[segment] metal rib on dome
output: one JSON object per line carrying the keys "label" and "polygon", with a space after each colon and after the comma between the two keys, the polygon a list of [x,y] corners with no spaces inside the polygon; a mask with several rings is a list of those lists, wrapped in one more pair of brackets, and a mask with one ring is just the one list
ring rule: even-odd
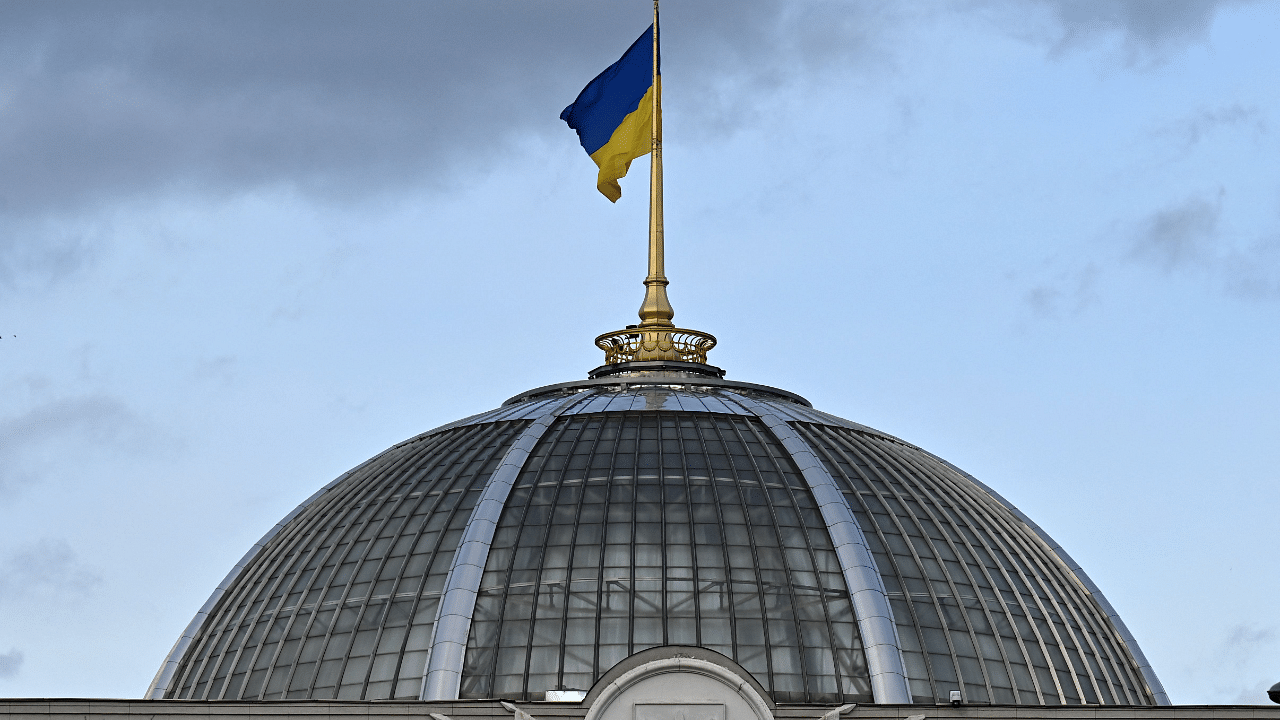
{"label": "metal rib on dome", "polygon": [[895,609],[913,696],[945,697],[947,689],[962,689],[967,701],[1036,704],[1155,704],[1133,662],[1093,598],[1084,593],[1067,566],[1054,560],[1034,535],[980,488],[910,445],[829,427],[802,424],[797,427],[844,486],[845,495],[868,536]]}
{"label": "metal rib on dome", "polygon": [[421,694],[422,700],[457,699],[461,674],[460,670],[482,575],[499,518],[507,502],[511,488],[530,454],[555,417],[571,403],[563,400],[546,409],[514,442],[486,486],[467,523],[460,543],[447,576],[438,614],[428,652],[428,662]]}
{"label": "metal rib on dome", "polygon": [[169,699],[262,699],[315,697],[416,696],[420,689],[428,639],[452,553],[471,508],[498,459],[528,421],[515,422],[461,426],[398,445],[351,472],[298,513],[246,563],[229,585],[211,599],[213,607],[193,638],[166,687],[155,688]]}
{"label": "metal rib on dome", "polygon": [[751,407],[790,452],[813,492],[829,531],[843,570],[863,640],[874,697],[880,703],[911,703],[911,698],[893,616],[876,563],[869,550],[865,536],[837,488],[834,479],[820,463],[815,453],[796,432],[765,405],[743,397],[740,401]]}
{"label": "metal rib on dome", "polygon": [[[432,431],[394,447],[344,476],[284,520],[231,573],[184,634],[158,676],[151,696],[200,699],[381,698],[462,697],[535,698],[558,687],[586,688],[622,656],[653,645],[694,644],[718,651],[747,669],[777,700],[822,703],[902,700],[889,682],[895,657],[915,703],[946,701],[949,690],[963,690],[967,700],[1034,704],[1086,702],[1140,704],[1165,702],[1159,684],[1105,599],[1056,545],[988,489],[930,454],[883,433],[814,410],[800,397],[761,386],[647,366],[591,380],[532,390],[497,409]],[[442,601],[452,588],[463,602]]]}

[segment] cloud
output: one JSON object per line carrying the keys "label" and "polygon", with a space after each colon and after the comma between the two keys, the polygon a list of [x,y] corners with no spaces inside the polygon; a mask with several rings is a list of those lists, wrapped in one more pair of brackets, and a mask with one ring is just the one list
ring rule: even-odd
{"label": "cloud", "polygon": [[1221,192],[1216,201],[1194,196],[1172,206],[1156,212],[1144,221],[1131,246],[1130,255],[1134,259],[1154,265],[1167,272],[1183,267],[1213,262],[1219,217],[1221,213]]}
{"label": "cloud", "polygon": [[1242,623],[1231,627],[1216,648],[1214,663],[1210,665],[1215,672],[1225,676],[1215,692],[1224,702],[1242,704],[1260,705],[1267,701],[1267,689],[1275,682],[1275,678],[1266,676],[1264,668],[1270,665],[1268,661],[1274,654],[1280,635],[1275,627],[1261,626],[1251,623]]}
{"label": "cloud", "polygon": [[[535,0],[498,2],[379,0],[357,3],[235,0],[197,4],[146,0],[6,3],[0,6],[0,241],[0,288],[44,287],[92,265],[101,238],[84,219],[120,203],[179,195],[215,200],[265,188],[288,188],[325,203],[350,203],[408,189],[447,189],[500,166],[532,138],[547,137],[571,150],[577,143],[557,116],[587,81],[614,60],[651,20],[643,2],[631,9],[587,0]],[[664,59],[680,69],[665,88],[702,141],[736,131],[769,92],[827,68],[866,61],[877,28],[889,21],[889,3],[792,2],[788,0],[756,0],[744,4],[696,3],[676,5],[664,13]]]}
{"label": "cloud", "polygon": [[1274,642],[1277,638],[1276,628],[1266,627],[1261,627],[1251,624],[1239,624],[1231,628],[1222,644],[1221,651],[1224,656],[1235,657],[1251,654],[1258,646]]}
{"label": "cloud", "polygon": [[76,554],[65,540],[57,539],[43,539],[18,548],[0,560],[0,602],[46,596],[87,596],[101,581],[101,577],[79,561]]}
{"label": "cloud", "polygon": [[[469,173],[485,172],[537,135],[573,146],[557,114],[589,79],[611,62],[649,21],[643,3],[630,10],[587,0],[536,0],[499,2],[375,0],[358,4],[237,0],[197,4],[144,0],[7,3],[0,10],[0,202],[0,260],[14,267],[44,266],[48,275],[83,263],[76,238],[34,232],[14,220],[72,215],[127,199],[179,192],[215,197],[282,185],[334,202],[348,202],[407,187],[451,187]],[[672,72],[666,91],[701,135],[731,133],[772,90],[812,78],[830,68],[885,68],[898,27],[920,22],[923,15],[972,12],[975,5],[960,3],[941,9],[904,8],[889,2],[805,2],[794,0],[756,0],[742,4],[694,3],[673,5],[664,14],[664,57]],[[1120,33],[1133,47],[1160,50],[1202,39],[1222,3],[1208,0],[1041,0],[1058,27],[1058,44],[1068,48],[1100,33]],[[1026,4],[1001,4],[1012,17],[1034,14]],[[23,243],[53,248],[46,252],[23,251]]]}
{"label": "cloud", "polygon": [[40,289],[49,287],[91,266],[97,258],[101,233],[52,219],[21,218],[0,213],[0,289]]}
{"label": "cloud", "polygon": [[1264,116],[1258,107],[1235,103],[1230,105],[1214,108],[1202,108],[1197,112],[1157,131],[1158,135],[1172,136],[1179,139],[1186,150],[1199,143],[1203,137],[1219,128],[1246,127],[1259,135],[1267,133],[1267,124]]}
{"label": "cloud", "polygon": [[1070,51],[1106,35],[1119,35],[1122,39],[1129,64],[1159,63],[1189,46],[1207,40],[1215,15],[1226,6],[1240,4],[1238,0],[1042,0],[1060,25],[1062,32],[1053,49],[1059,53]]}
{"label": "cloud", "polygon": [[1231,295],[1245,300],[1271,300],[1280,299],[1280,235],[1262,238],[1244,249],[1229,252],[1220,260],[1220,270],[1226,291]]}
{"label": "cloud", "polygon": [[[573,151],[573,137],[558,119],[559,110],[649,22],[646,8],[579,0],[436,1],[371,0],[359,4],[237,0],[209,3],[124,0],[108,4],[85,1],[0,4],[0,216],[0,288],[44,287],[92,266],[110,227],[87,220],[107,207],[177,195],[215,200],[267,188],[288,188],[325,203],[349,203],[408,190],[451,188],[498,167],[542,138]],[[739,130],[782,88],[810,81],[835,67],[876,74],[891,68],[904,28],[923,24],[932,15],[957,15],[998,6],[1008,17],[1048,16],[1057,47],[1070,48],[1100,35],[1117,34],[1140,53],[1163,53],[1203,39],[1223,2],[1152,0],[1041,0],[1040,7],[997,0],[906,7],[890,2],[755,0],[740,4],[676,3],[664,11],[664,59],[670,69],[666,92],[689,126],[685,138],[704,143]]]}
{"label": "cloud", "polygon": [[1058,317],[1065,312],[1076,315],[1081,313],[1098,299],[1097,286],[1102,269],[1095,263],[1091,262],[1080,268],[1070,272],[1059,273],[1053,278],[1046,280],[1026,291],[1023,296],[1023,300],[1037,316],[1044,318]]}
{"label": "cloud", "polygon": [[1128,259],[1168,272],[1195,272],[1212,278],[1227,295],[1245,300],[1280,300],[1280,234],[1265,236],[1244,244],[1235,241],[1220,229],[1223,194],[1220,190],[1216,197],[1193,196],[1154,213],[1141,222],[1132,239]]}
{"label": "cloud", "polygon": [[[496,164],[521,135],[554,132],[568,136],[557,115],[587,81],[618,55],[649,21],[642,4],[632,16],[622,16],[613,5],[585,2],[508,2],[477,9],[475,3],[384,0],[355,4],[288,1],[181,4],[159,2],[8,4],[0,14],[0,87],[6,87],[0,136],[0,210],[13,214],[54,212],[159,191],[231,192],[284,183],[337,201],[423,181],[450,184],[450,171]],[[710,77],[762,86],[784,82],[783,59],[813,68],[854,57],[876,15],[855,5],[761,0],[728,12],[721,4],[672,9],[664,52],[682,62],[682,78]],[[696,93],[689,100],[715,113],[716,94]]]}
{"label": "cloud", "polygon": [[1228,699],[1226,704],[1249,705],[1263,705],[1269,702],[1268,690],[1274,683],[1269,679],[1263,679],[1256,682],[1251,686],[1239,689],[1234,697]]}
{"label": "cloud", "polygon": [[1243,243],[1236,241],[1222,226],[1224,190],[1214,195],[1193,195],[1153,212],[1133,225],[1125,237],[1125,245],[1119,257],[1102,260],[1096,257],[1071,269],[1047,273],[1045,278],[1023,291],[1022,301],[1039,318],[1056,318],[1066,313],[1078,315],[1099,299],[1098,286],[1104,270],[1118,263],[1125,262],[1153,268],[1167,275],[1189,274],[1207,278],[1228,296],[1247,301],[1280,301],[1280,232]]}
{"label": "cloud", "polygon": [[20,485],[35,481],[41,474],[40,468],[51,458],[109,445],[133,444],[144,425],[122,402],[106,396],[86,396],[58,400],[41,405],[11,419],[0,419],[0,501],[15,494]]}
{"label": "cloud", "polygon": [[16,649],[12,649],[6,653],[0,653],[0,679],[15,677],[18,673],[24,660],[24,656],[22,652]]}

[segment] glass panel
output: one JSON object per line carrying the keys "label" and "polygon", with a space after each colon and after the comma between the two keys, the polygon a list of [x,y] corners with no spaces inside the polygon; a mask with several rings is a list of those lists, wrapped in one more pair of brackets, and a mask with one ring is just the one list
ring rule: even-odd
{"label": "glass panel", "polygon": [[[366,692],[367,656],[363,669],[340,660],[348,654],[356,624],[370,633],[366,653],[372,653],[381,627],[401,629],[385,633],[377,648],[391,674],[400,663],[407,625],[434,622],[434,598],[423,598],[423,571],[436,559],[447,568],[453,548],[441,539],[440,531],[459,533],[469,515],[460,502],[465,491],[479,491],[508,447],[527,423],[521,422],[466,426],[400,444],[368,462],[301,512],[250,563],[210,617],[174,676],[180,699],[252,699],[292,697],[391,697],[392,683],[381,683]],[[222,681],[205,671],[217,668],[225,652],[211,642],[221,637],[230,661],[238,652],[248,676],[235,675],[223,694]],[[232,617],[245,617],[244,627],[272,628],[226,642]],[[430,615],[419,615],[414,606],[432,603]],[[218,682],[193,682],[202,675]]]}
{"label": "glass panel", "polygon": [[[832,473],[864,530],[880,569],[907,653],[916,645],[914,628],[921,632],[921,646],[931,655],[928,664],[912,659],[907,669],[915,702],[943,702],[962,674],[966,699],[990,698],[995,702],[1069,702],[1127,702],[1117,669],[1137,673],[1128,658],[1115,651],[1115,630],[1065,566],[1021,522],[966,477],[926,453],[880,436],[843,428],[797,423],[796,427]],[[1043,697],[1037,694],[1031,677],[1036,674]],[[1034,630],[1025,617],[1029,614],[1038,625]],[[953,656],[955,662],[942,662],[943,655]]]}
{"label": "glass panel", "polygon": [[[485,569],[486,587],[477,600],[476,618],[499,618],[498,651],[487,655],[478,650],[493,631],[473,622],[462,687],[464,698],[501,697],[530,700],[551,689],[587,689],[618,661],[645,648],[665,644],[699,645],[719,651],[743,665],[781,702],[869,702],[866,666],[843,579],[824,527],[807,532],[804,524],[816,507],[805,483],[782,448],[757,419],[661,412],[633,412],[560,417],[534,450],[533,457],[566,458],[565,464],[528,462],[516,480],[515,491],[532,490],[528,504],[508,503],[495,536],[518,538],[529,551],[504,552],[496,541]],[[541,588],[534,617],[521,608],[517,580]],[[587,468],[606,485],[584,491],[576,467]],[[511,652],[523,660],[529,648],[528,671],[504,659]],[[575,580],[566,603],[562,589],[565,579]],[[508,678],[524,671],[523,686]],[[556,535],[540,530],[550,521]],[[833,624],[832,603],[840,624]]]}

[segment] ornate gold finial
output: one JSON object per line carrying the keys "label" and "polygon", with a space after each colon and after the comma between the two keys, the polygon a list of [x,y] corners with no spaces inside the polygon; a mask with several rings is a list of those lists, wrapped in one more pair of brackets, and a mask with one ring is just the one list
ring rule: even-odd
{"label": "ornate gold finial", "polygon": [[706,332],[672,327],[656,327],[632,326],[628,329],[602,334],[595,339],[595,344],[606,353],[605,364],[640,361],[680,361],[707,364],[707,352],[716,345],[716,338]]}
{"label": "ornate gold finial", "polygon": [[606,364],[639,361],[679,361],[707,364],[706,353],[717,344],[714,336],[700,331],[676,328],[672,322],[674,311],[667,297],[666,288],[669,282],[664,273],[664,252],[661,95],[658,11],[658,0],[654,0],[653,65],[653,110],[651,114],[651,157],[648,274],[645,280],[645,297],[639,311],[640,325],[598,336],[594,343],[606,353]]}

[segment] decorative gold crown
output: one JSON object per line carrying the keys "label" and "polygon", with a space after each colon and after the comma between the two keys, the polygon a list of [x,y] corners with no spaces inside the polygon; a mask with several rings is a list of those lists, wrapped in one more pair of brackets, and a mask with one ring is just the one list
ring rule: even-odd
{"label": "decorative gold crown", "polygon": [[626,329],[602,334],[595,339],[596,346],[605,351],[605,364],[639,361],[652,361],[671,360],[707,364],[707,352],[716,345],[716,338],[708,333],[688,329],[655,327],[645,328],[632,326]]}

